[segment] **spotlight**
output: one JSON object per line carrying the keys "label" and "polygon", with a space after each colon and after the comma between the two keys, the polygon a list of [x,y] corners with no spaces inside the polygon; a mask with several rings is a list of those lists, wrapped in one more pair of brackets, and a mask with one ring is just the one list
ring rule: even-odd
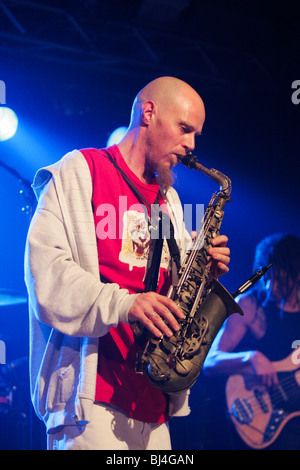
{"label": "spotlight", "polygon": [[5,107],[0,107],[0,141],[4,141],[9,139],[15,135],[18,125],[18,120],[17,116],[13,110],[9,108]]}
{"label": "spotlight", "polygon": [[127,127],[121,126],[113,131],[110,136],[107,142],[107,147],[120,143],[120,142],[124,136],[127,131]]}

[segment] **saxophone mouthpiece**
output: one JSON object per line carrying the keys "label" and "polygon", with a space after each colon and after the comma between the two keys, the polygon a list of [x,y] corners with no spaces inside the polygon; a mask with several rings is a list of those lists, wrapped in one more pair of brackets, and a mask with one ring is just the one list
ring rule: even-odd
{"label": "saxophone mouthpiece", "polygon": [[179,162],[180,162],[188,168],[197,169],[199,163],[196,156],[193,155],[192,152],[189,152],[185,155],[177,155],[177,158]]}

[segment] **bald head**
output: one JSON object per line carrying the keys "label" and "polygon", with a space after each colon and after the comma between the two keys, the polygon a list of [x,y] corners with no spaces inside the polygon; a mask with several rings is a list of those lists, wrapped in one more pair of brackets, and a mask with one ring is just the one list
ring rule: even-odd
{"label": "bald head", "polygon": [[129,128],[118,146],[125,160],[129,166],[142,181],[149,183],[155,173],[159,177],[160,185],[166,190],[172,183],[172,167],[178,163],[178,155],[184,155],[195,147],[195,137],[201,133],[205,118],[205,111],[202,99],[192,87],[183,81],[173,77],[166,76],[153,80],[138,93],[133,103]]}
{"label": "bald head", "polygon": [[190,85],[183,81],[174,77],[165,76],[156,79],[147,84],[138,94],[135,99],[132,107],[131,116],[130,128],[140,125],[142,107],[145,102],[152,101],[159,110],[163,112],[169,110],[177,104],[182,106],[185,101],[187,105],[191,103],[199,107],[199,113],[204,117],[205,113],[203,101],[199,95]]}

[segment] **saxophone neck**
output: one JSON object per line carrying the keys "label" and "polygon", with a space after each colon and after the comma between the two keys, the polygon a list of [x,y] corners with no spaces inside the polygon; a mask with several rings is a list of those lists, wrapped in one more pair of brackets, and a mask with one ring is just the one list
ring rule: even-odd
{"label": "saxophone neck", "polygon": [[205,174],[213,180],[220,186],[220,190],[225,196],[229,196],[231,193],[231,181],[226,175],[215,169],[209,169],[203,165],[198,162],[197,157],[190,152],[183,156],[177,156],[178,160],[184,165],[191,169],[195,169]]}

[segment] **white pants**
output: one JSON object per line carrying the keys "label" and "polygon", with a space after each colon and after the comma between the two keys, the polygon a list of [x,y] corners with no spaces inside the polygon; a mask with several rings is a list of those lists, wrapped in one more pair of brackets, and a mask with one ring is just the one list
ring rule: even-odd
{"label": "white pants", "polygon": [[100,404],[94,404],[92,407],[91,420],[87,425],[77,426],[65,426],[56,433],[52,434],[48,434],[48,450],[171,450],[170,436],[168,423],[154,424],[146,423],[129,418],[126,414],[116,408]]}

